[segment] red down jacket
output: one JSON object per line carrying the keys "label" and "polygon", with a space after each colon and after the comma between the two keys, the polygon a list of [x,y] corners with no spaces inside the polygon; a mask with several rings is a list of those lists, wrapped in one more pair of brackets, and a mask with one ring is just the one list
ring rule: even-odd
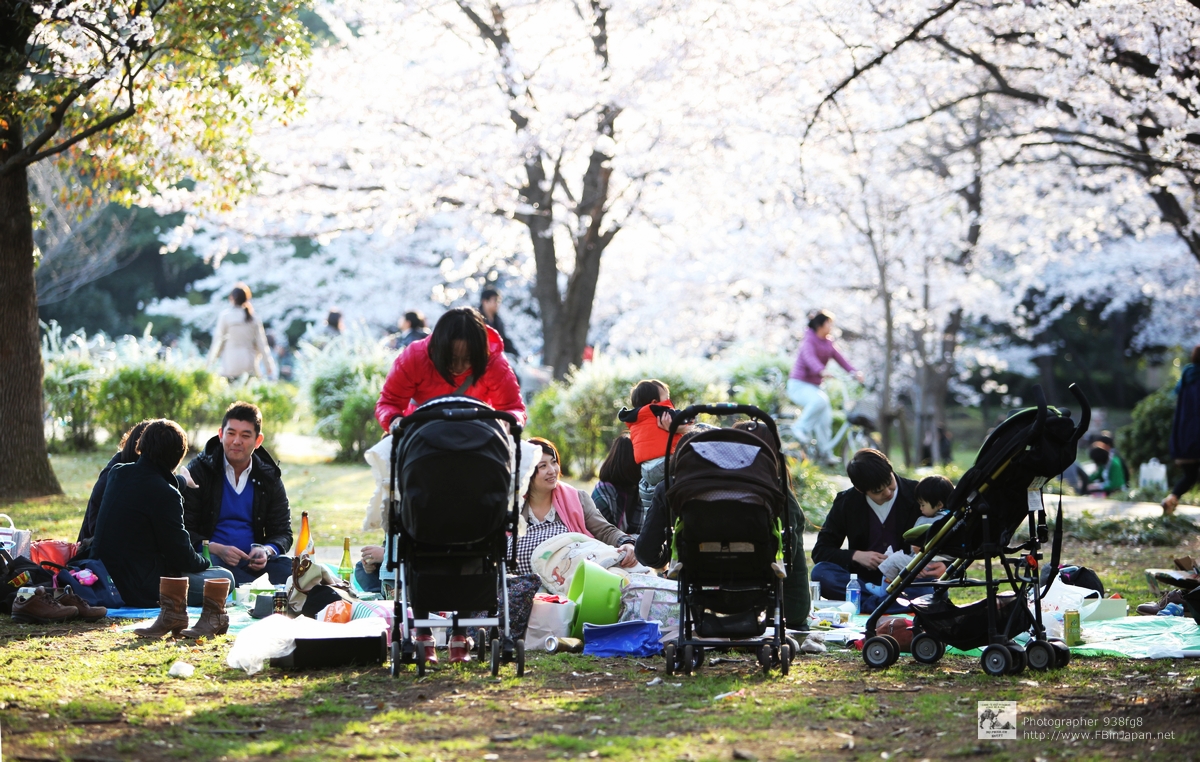
{"label": "red down jacket", "polygon": [[[397,358],[385,382],[375,410],[377,420],[386,431],[395,417],[409,414],[418,406],[435,397],[452,394],[466,381],[470,371],[456,377],[454,384],[449,384],[437,371],[429,355],[428,348],[430,336],[410,344]],[[486,327],[489,357],[484,375],[464,391],[464,395],[480,400],[499,410],[512,413],[523,426],[528,418],[516,376],[503,352],[504,342],[493,328]]]}

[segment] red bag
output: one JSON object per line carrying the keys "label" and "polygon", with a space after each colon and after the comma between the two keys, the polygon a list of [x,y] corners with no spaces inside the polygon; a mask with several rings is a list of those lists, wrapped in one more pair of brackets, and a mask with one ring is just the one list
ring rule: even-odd
{"label": "red bag", "polygon": [[31,560],[39,565],[43,562],[50,562],[62,567],[67,566],[69,560],[77,554],[78,544],[64,540],[46,539],[33,542],[30,551]]}

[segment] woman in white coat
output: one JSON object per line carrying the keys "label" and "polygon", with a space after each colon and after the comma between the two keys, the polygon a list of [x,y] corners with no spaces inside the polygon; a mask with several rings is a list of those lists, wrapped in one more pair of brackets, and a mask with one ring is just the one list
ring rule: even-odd
{"label": "woman in white coat", "polygon": [[230,307],[224,310],[219,316],[209,357],[209,365],[218,358],[221,359],[220,374],[227,378],[236,378],[244,375],[259,376],[259,360],[263,361],[268,377],[275,377],[275,367],[262,322],[254,315],[249,287],[241,282],[234,286],[229,295]]}

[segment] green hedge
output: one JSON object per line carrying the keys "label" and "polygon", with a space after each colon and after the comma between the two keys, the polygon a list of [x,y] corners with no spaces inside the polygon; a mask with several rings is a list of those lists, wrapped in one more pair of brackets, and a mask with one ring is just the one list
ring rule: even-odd
{"label": "green hedge", "polygon": [[1131,485],[1136,485],[1135,470],[1154,457],[1168,465],[1168,483],[1179,476],[1169,453],[1169,442],[1175,407],[1174,379],[1168,384],[1141,400],[1132,410],[1132,422],[1117,431],[1117,446],[1129,471]]}
{"label": "green hedge", "polygon": [[96,446],[97,403],[103,372],[88,361],[64,360],[47,368],[44,377],[45,404],[50,414],[54,432],[50,445],[55,449],[90,451]]}
{"label": "green hedge", "polygon": [[205,370],[190,371],[171,367],[158,363],[119,368],[101,382],[97,397],[99,422],[116,438],[139,421],[150,418],[171,418],[193,432],[201,417],[207,394],[213,383],[212,374]]}

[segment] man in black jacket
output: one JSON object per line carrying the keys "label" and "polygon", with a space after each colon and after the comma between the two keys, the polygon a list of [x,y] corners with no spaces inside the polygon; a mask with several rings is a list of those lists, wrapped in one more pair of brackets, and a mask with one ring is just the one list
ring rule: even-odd
{"label": "man in black jacket", "polygon": [[[891,551],[904,551],[908,546],[902,537],[921,515],[915,493],[917,482],[896,476],[888,459],[883,453],[873,449],[858,450],[846,469],[853,486],[837,495],[811,552],[814,563],[810,573],[811,580],[820,582],[822,598],[843,601],[851,573],[857,573],[860,587],[867,583],[878,584],[883,581],[878,567]],[[939,577],[946,570],[943,564],[935,562],[927,566],[921,577]],[[864,588],[862,611],[866,613],[874,609],[873,599]],[[909,594],[922,594],[928,590],[909,588]]]}
{"label": "man in black jacket", "polygon": [[187,531],[197,549],[207,539],[213,564],[231,570],[238,584],[250,583],[265,572],[273,584],[284,584],[291,571],[291,561],[286,556],[292,545],[290,508],[278,465],[262,446],[262,413],[252,404],[238,401],[232,404],[225,413],[220,432],[206,444],[204,452],[189,462],[184,476],[196,485],[184,490],[184,514]]}

